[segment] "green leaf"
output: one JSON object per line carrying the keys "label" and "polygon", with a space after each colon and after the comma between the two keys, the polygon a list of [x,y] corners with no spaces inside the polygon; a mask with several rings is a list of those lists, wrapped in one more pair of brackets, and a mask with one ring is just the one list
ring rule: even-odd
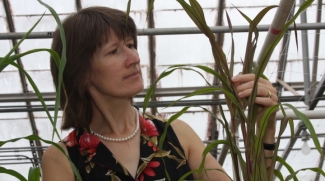
{"label": "green leaf", "polygon": [[18,172],[14,170],[8,169],[5,168],[0,166],[0,173],[4,173],[12,176],[17,178],[18,180],[23,181],[27,181],[27,179],[19,173]]}
{"label": "green leaf", "polygon": [[126,14],[126,25],[125,25],[127,28],[128,22],[127,24],[129,17],[129,16],[131,5],[131,0],[128,0]]}
{"label": "green leaf", "polygon": [[40,168],[38,167],[32,167],[29,169],[28,180],[29,181],[40,181]]}
{"label": "green leaf", "polygon": [[60,136],[56,128],[54,121],[53,121],[46,104],[45,103],[45,102],[42,95],[39,90],[37,86],[31,77],[24,69],[14,62],[9,63],[14,66],[20,70],[22,72],[23,72],[26,77],[30,83],[34,90],[36,95],[37,95],[37,96],[43,107],[44,108],[47,115],[51,123],[52,123],[53,129],[59,139],[60,139]]}
{"label": "green leaf", "polygon": [[227,19],[229,30],[230,30],[231,38],[231,50],[230,65],[230,75],[233,76],[234,62],[234,56],[235,48],[234,44],[233,33],[232,24],[229,16],[227,12],[227,10],[226,12],[225,10]]}
{"label": "green leaf", "polygon": [[[41,20],[43,17],[45,13],[43,13],[43,14],[38,20],[32,27],[18,42],[8,53],[7,55],[0,60],[0,67],[3,67],[3,64],[6,62],[8,58],[19,46],[29,35],[38,24]],[[1,69],[0,73],[2,71]]]}
{"label": "green leaf", "polygon": [[73,163],[72,162],[70,158],[65,152],[61,146],[54,142],[47,140],[43,139],[40,137],[36,135],[28,135],[30,136],[16,138],[4,141],[0,141],[0,147],[1,147],[5,144],[10,142],[14,142],[18,141],[22,139],[26,139],[32,141],[36,140],[40,140],[48,144],[50,144],[54,146],[60,150],[66,157],[69,161],[72,167],[72,169],[78,180],[78,181],[82,181],[82,179],[77,169]]}
{"label": "green leaf", "polygon": [[294,180],[297,181],[298,181],[298,180],[292,167],[282,158],[278,156],[277,155],[276,160],[279,162],[284,166],[285,166],[290,173],[292,175]]}
{"label": "green leaf", "polygon": [[313,126],[309,119],[306,115],[302,113],[293,106],[289,104],[282,104],[292,109],[295,114],[304,124],[307,128],[313,141],[316,148],[321,155],[323,158],[324,156],[320,143],[319,144],[318,136],[317,136]]}
{"label": "green leaf", "polygon": [[[58,83],[55,103],[54,114],[54,125],[56,125],[57,121],[59,107],[60,103],[61,91],[62,81],[63,71],[66,64],[66,42],[65,33],[62,24],[58,15],[54,9],[45,3],[40,0],[38,0],[38,2],[49,10],[55,19],[58,26],[59,32],[60,30],[60,35],[62,43],[62,48],[61,61],[59,65]],[[55,129],[57,128],[53,127],[53,133],[52,138],[53,140]]]}
{"label": "green leaf", "polygon": [[[7,65],[16,60],[22,57],[30,54],[44,51],[48,52],[52,56],[58,66],[60,63],[60,59],[57,53],[53,50],[51,49],[41,48],[39,49],[35,49],[27,51],[23,53],[17,54],[7,57],[7,58],[0,67],[0,72],[3,71],[3,70]],[[2,59],[4,58],[0,58],[0,62]]]}
{"label": "green leaf", "polygon": [[141,112],[145,113],[146,111],[146,109],[149,103],[149,101],[152,95],[154,95],[155,87],[156,89],[156,84],[163,78],[169,75],[176,70],[178,69],[176,68],[169,70],[169,67],[168,69],[164,71],[164,72],[160,74],[156,81],[155,81],[153,85],[151,85],[146,94],[143,102],[143,111]]}
{"label": "green leaf", "polygon": [[149,15],[153,9],[154,1],[156,0],[150,0],[150,4],[149,4],[147,12],[148,16],[149,16]]}
{"label": "green leaf", "polygon": [[315,167],[313,168],[305,168],[298,170],[290,175],[286,177],[285,181],[287,181],[293,178],[293,177],[297,177],[295,176],[299,173],[297,172],[309,170],[314,172],[319,173],[323,176],[325,177],[325,173],[321,168]]}
{"label": "green leaf", "polygon": [[[257,139],[254,144],[254,150],[253,157],[255,157],[253,163],[255,167],[253,171],[253,172],[255,171],[255,176],[257,179],[257,175],[258,173],[256,170],[260,169],[264,169],[262,168],[258,168],[262,166],[258,164],[260,163],[259,162],[261,154],[260,154],[262,147],[262,141],[270,116],[277,111],[278,107],[278,105],[274,105],[274,106],[268,108],[263,115],[263,116],[260,121],[260,127],[259,131],[257,135]],[[262,156],[264,157],[263,153]],[[263,173],[262,176],[264,175]]]}
{"label": "green leaf", "polygon": [[284,181],[284,179],[282,173],[278,170],[274,170],[274,174],[280,181]]}
{"label": "green leaf", "polygon": [[[167,130],[171,123],[174,121],[184,113],[191,107],[188,106],[186,107],[185,107],[179,112],[171,116],[166,123],[164,130],[159,139],[159,140],[158,144],[159,148],[161,154],[163,144],[165,140],[167,134]],[[164,159],[162,159],[163,163],[165,167],[166,178],[167,176],[168,180],[170,180],[169,175],[166,169],[166,165]]]}

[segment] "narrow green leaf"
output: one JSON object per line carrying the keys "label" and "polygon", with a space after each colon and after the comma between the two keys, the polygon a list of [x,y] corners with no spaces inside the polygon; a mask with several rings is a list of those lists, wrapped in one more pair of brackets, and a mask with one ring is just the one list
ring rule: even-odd
{"label": "narrow green leaf", "polygon": [[149,15],[153,9],[154,3],[155,0],[150,0],[150,4],[149,4],[147,12],[148,16],[149,16]]}
{"label": "narrow green leaf", "polygon": [[278,156],[277,155],[276,160],[279,162],[284,166],[285,166],[290,173],[292,175],[294,180],[297,181],[298,181],[298,180],[292,167],[282,158]]}
{"label": "narrow green leaf", "polygon": [[27,181],[27,179],[19,173],[18,172],[14,170],[8,169],[5,168],[0,166],[0,173],[4,173],[12,176],[17,178],[18,180],[23,181]]}
{"label": "narrow green leaf", "polygon": [[[278,105],[274,105],[274,106],[268,108],[263,115],[263,116],[260,121],[260,127],[259,131],[257,135],[257,139],[254,144],[254,153],[253,155],[255,163],[253,163],[255,166],[254,170],[262,169],[264,168],[258,168],[259,166],[258,161],[259,163],[259,158],[262,147],[262,141],[270,116],[276,112],[278,108]],[[255,176],[257,179],[257,173],[259,172],[255,172]]]}
{"label": "narrow green leaf", "polygon": [[300,171],[304,171],[309,170],[314,172],[319,173],[323,176],[325,177],[325,173],[321,168],[315,167],[313,168],[305,168],[298,170],[290,175],[286,177],[285,181],[288,181],[294,177],[296,177],[296,176]]}
{"label": "narrow green leaf", "polygon": [[[60,59],[58,55],[55,51],[51,49],[42,48],[40,49],[35,49],[27,51],[23,53],[13,55],[8,57],[6,61],[3,62],[2,66],[0,66],[0,73],[5,67],[6,66],[12,62],[26,55],[39,52],[46,51],[52,56],[58,66],[60,63]],[[1,57],[0,59],[2,59]]]}
{"label": "narrow green leaf", "polygon": [[230,65],[230,75],[233,76],[234,62],[234,55],[235,49],[234,45],[233,32],[232,24],[229,16],[227,12],[227,10],[226,12],[225,10],[227,19],[229,30],[230,30],[231,38],[231,50]]}
{"label": "narrow green leaf", "polygon": [[183,0],[177,0],[181,5],[185,11],[189,16],[192,20],[197,26],[205,35],[209,36],[212,33],[207,32],[207,25],[203,23],[205,22],[201,20],[200,21],[200,17],[194,9],[188,4]]}
{"label": "narrow green leaf", "polygon": [[[126,14],[126,25],[125,25],[127,28],[129,16],[131,5],[131,0],[128,0]],[[148,14],[149,14],[149,13],[148,12]]]}
{"label": "narrow green leaf", "polygon": [[[58,83],[55,103],[54,114],[54,125],[56,125],[57,121],[58,113],[60,102],[61,93],[62,79],[64,68],[66,64],[66,42],[65,33],[62,24],[58,15],[54,9],[42,1],[40,0],[38,0],[38,2],[49,10],[55,19],[58,26],[59,32],[60,30],[60,35],[62,43],[62,50],[60,66],[59,65]],[[53,139],[56,127],[53,127],[53,131],[52,138]]]}
{"label": "narrow green leaf", "polygon": [[169,75],[176,70],[178,69],[176,68],[169,70],[169,67],[168,69],[164,71],[164,72],[160,74],[156,81],[155,81],[153,85],[151,85],[146,94],[143,102],[143,111],[141,112],[145,113],[146,111],[146,109],[149,103],[149,101],[152,95],[154,95],[154,91],[156,87],[156,84],[163,78]]}
{"label": "narrow green leaf", "polygon": [[[167,130],[171,123],[174,121],[184,113],[191,107],[188,106],[186,107],[185,107],[179,112],[171,116],[166,123],[164,130],[159,139],[159,140],[158,144],[160,152],[162,149],[163,151],[162,147],[165,140],[167,134]],[[164,163],[166,176],[167,177],[169,181],[170,180],[169,175],[166,169],[166,165],[164,159],[162,159],[163,161],[163,165]]]}
{"label": "narrow green leaf", "polygon": [[38,140],[42,141],[48,144],[50,144],[54,146],[60,150],[66,157],[69,161],[72,167],[72,169],[77,178],[78,181],[82,181],[82,179],[77,169],[73,163],[72,162],[70,158],[65,152],[61,146],[56,143],[55,142],[43,139],[40,137],[36,135],[28,135],[30,136],[16,138],[4,141],[0,141],[0,147],[1,147],[5,144],[10,142],[14,142],[18,141],[22,139],[26,139],[31,141]]}
{"label": "narrow green leaf", "polygon": [[0,67],[4,66],[3,65],[7,60],[7,59],[19,46],[29,35],[34,29],[36,27],[43,17],[45,13],[43,13],[43,14],[38,20],[32,27],[18,42],[8,53],[7,55],[0,60]]}
{"label": "narrow green leaf", "polygon": [[28,180],[29,181],[40,181],[40,168],[38,167],[32,167],[29,169]]}
{"label": "narrow green leaf", "polygon": [[307,128],[313,141],[316,148],[321,155],[323,158],[324,156],[320,143],[319,144],[318,136],[317,136],[314,128],[308,117],[302,113],[293,106],[289,104],[282,104],[292,109],[295,114],[304,124]]}
{"label": "narrow green leaf", "polygon": [[194,67],[198,68],[204,71],[205,71],[205,72],[217,77],[217,78],[223,83],[221,84],[225,86],[227,91],[233,90],[228,86],[228,82],[222,77],[221,76],[219,73],[209,67],[200,65],[195,65]]}
{"label": "narrow green leaf", "polygon": [[34,90],[36,95],[37,95],[37,96],[43,107],[44,108],[47,115],[53,127],[53,129],[59,139],[61,139],[59,134],[56,128],[54,121],[53,121],[46,104],[45,103],[45,102],[42,95],[39,90],[37,86],[31,77],[24,69],[14,62],[9,63],[14,66],[20,70],[22,72],[23,72],[26,77],[30,83]]}
{"label": "narrow green leaf", "polygon": [[283,175],[282,175],[281,171],[277,170],[274,170],[274,174],[280,181],[284,181]]}
{"label": "narrow green leaf", "polygon": [[164,129],[164,131],[161,135],[159,141],[159,150],[162,150],[162,146],[165,140],[167,134],[167,130],[170,124],[174,121],[184,113],[191,107],[189,106],[184,107],[180,112],[178,112],[170,117],[166,123],[166,125]]}
{"label": "narrow green leaf", "polygon": [[190,0],[190,3],[192,8],[194,12],[196,12],[197,17],[200,22],[207,27],[207,25],[205,19],[204,13],[201,6],[200,5],[196,0]]}

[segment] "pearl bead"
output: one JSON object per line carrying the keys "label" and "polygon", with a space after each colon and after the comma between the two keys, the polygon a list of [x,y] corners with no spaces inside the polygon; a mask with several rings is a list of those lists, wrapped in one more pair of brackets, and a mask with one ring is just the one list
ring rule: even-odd
{"label": "pearl bead", "polygon": [[138,110],[134,107],[133,107],[136,112],[136,128],[134,132],[130,135],[126,137],[122,138],[114,138],[106,137],[97,133],[90,129],[91,133],[107,141],[118,142],[123,142],[129,140],[135,136],[139,129],[139,114]]}

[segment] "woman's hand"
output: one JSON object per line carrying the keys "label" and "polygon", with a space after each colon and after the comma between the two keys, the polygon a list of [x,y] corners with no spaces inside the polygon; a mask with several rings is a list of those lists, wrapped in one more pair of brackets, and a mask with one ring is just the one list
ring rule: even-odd
{"label": "woman's hand", "polygon": [[[258,81],[258,85],[256,98],[255,103],[261,105],[260,109],[259,107],[258,120],[260,120],[261,119],[267,108],[275,105],[278,104],[277,90],[273,87],[271,82],[265,79],[259,77]],[[238,75],[232,78],[233,84],[234,82],[239,97],[242,98],[248,98],[252,93],[255,78],[255,74],[244,74],[242,75]],[[263,141],[265,143],[271,144],[274,143],[275,127],[275,113],[274,113],[270,116],[264,136]],[[258,126],[259,126],[259,121],[257,122]]]}

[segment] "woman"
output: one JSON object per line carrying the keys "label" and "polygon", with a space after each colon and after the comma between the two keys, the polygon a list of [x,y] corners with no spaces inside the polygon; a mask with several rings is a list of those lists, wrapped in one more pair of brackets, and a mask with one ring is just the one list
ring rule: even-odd
{"label": "woman", "polygon": [[[173,122],[169,128],[164,143],[157,143],[165,127],[164,122],[154,118],[144,118],[137,108],[132,105],[132,98],[143,90],[143,81],[140,66],[140,60],[137,50],[136,26],[130,17],[126,23],[126,16],[124,12],[104,7],[91,7],[82,10],[66,19],[63,24],[66,33],[67,51],[67,62],[63,76],[64,88],[61,98],[61,107],[64,111],[64,118],[62,129],[74,129],[60,144],[69,155],[84,181],[103,180],[140,180],[169,180],[177,180],[187,172],[198,169],[202,160],[202,153],[205,147],[201,140],[187,124],[179,120]],[[76,179],[69,162],[62,152],[51,145],[44,153],[42,166],[43,176],[43,181],[72,181]],[[228,176],[222,172],[222,168],[212,155],[208,154],[205,161],[205,168],[215,168],[204,174],[199,175],[195,173],[189,175],[186,180],[200,179],[205,180],[230,180]],[[270,82],[260,78],[259,83],[257,103],[267,107],[272,106],[277,103],[276,91]],[[240,97],[248,97],[251,92],[254,75],[239,75],[233,79]],[[274,144],[275,119],[271,119],[270,123],[264,138],[264,143]],[[52,48],[61,54],[62,46],[59,31],[55,30]],[[51,59],[51,68],[55,86],[58,82],[58,70],[56,64]],[[162,150],[158,150],[158,144],[163,144]],[[272,154],[272,151],[266,151],[266,155]]]}

